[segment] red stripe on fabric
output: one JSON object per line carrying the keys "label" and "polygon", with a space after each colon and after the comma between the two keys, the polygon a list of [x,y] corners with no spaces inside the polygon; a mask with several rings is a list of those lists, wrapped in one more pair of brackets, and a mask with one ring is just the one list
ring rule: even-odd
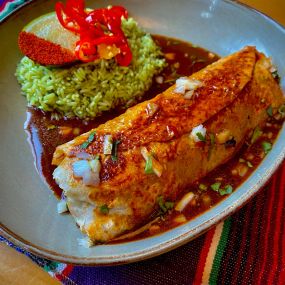
{"label": "red stripe on fabric", "polygon": [[236,261],[237,266],[235,266],[233,271],[232,274],[232,278],[231,283],[234,284],[238,284],[237,280],[239,276],[240,272],[240,265],[245,254],[245,250],[247,238],[247,234],[249,230],[249,222],[251,218],[251,209],[250,207],[246,207],[246,212],[244,218],[245,221],[243,226],[239,229],[242,231],[242,240],[238,241],[240,245],[239,250],[237,254],[238,255]]}
{"label": "red stripe on fabric", "polygon": [[56,279],[60,280],[58,281],[63,281],[71,272],[73,270],[74,266],[70,265],[67,265],[61,273],[57,274],[55,274]]}
{"label": "red stripe on fabric", "polygon": [[249,280],[252,273],[251,271],[252,271],[254,259],[257,254],[258,246],[257,247],[258,242],[257,239],[261,237],[258,237],[259,230],[258,227],[258,223],[261,216],[261,211],[263,207],[262,202],[263,197],[264,199],[264,195],[260,195],[261,193],[256,197],[256,202],[255,213],[253,219],[254,231],[251,232],[250,242],[248,256],[247,262],[245,268],[244,276],[244,280],[248,280],[250,282]]}
{"label": "red stripe on fabric", "polygon": [[214,228],[207,232],[202,250],[201,251],[199,260],[198,264],[194,281],[193,285],[200,285],[202,281],[203,274],[206,261],[208,254],[212,241],[215,232],[215,228]]}
{"label": "red stripe on fabric", "polygon": [[278,200],[276,216],[273,223],[274,227],[274,231],[270,234],[273,235],[273,261],[271,269],[269,273],[268,282],[268,284],[273,284],[274,278],[277,272],[278,266],[279,250],[279,243],[281,227],[281,219],[282,211],[284,204],[284,193],[283,189],[280,188],[281,184],[280,183],[280,177],[281,171],[279,170],[275,175],[276,184],[274,189],[272,189],[273,191],[278,192]]}
{"label": "red stripe on fabric", "polygon": [[3,2],[0,6],[0,12],[2,12],[5,8],[5,6],[9,3],[7,2],[12,2],[15,0],[7,0]]}
{"label": "red stripe on fabric", "polygon": [[[282,266],[280,274],[278,275],[279,277],[278,281],[279,280],[278,284],[282,284],[283,281],[284,283],[285,277],[285,246],[284,242],[281,242],[282,246],[279,251],[279,254],[282,254],[281,265]],[[284,195],[285,189],[285,162],[283,162],[282,168],[280,172],[281,178],[280,187],[280,191],[282,191]],[[284,226],[283,228],[283,232],[280,233],[280,237],[283,239],[285,235]],[[284,223],[284,220],[281,222]],[[284,198],[283,199],[284,201]]]}
{"label": "red stripe on fabric", "polygon": [[268,254],[268,247],[269,239],[268,239],[270,231],[270,226],[272,219],[273,206],[274,204],[275,191],[271,189],[274,189],[276,184],[276,176],[273,176],[272,183],[269,191],[270,193],[270,198],[268,212],[266,223],[266,228],[264,234],[264,241],[263,239],[264,246],[261,246],[262,249],[263,247],[263,256],[261,264],[261,269],[258,276],[257,280],[257,284],[263,284],[262,281],[263,276],[264,274],[265,268],[270,271],[270,269],[268,267],[268,262],[267,262],[269,257]]}

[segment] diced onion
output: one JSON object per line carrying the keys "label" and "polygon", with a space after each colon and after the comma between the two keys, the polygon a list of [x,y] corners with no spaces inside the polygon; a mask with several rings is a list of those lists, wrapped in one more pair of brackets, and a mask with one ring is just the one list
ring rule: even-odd
{"label": "diced onion", "polygon": [[202,141],[201,140],[197,135],[199,132],[204,138],[206,134],[206,128],[204,128],[202,124],[199,125],[193,128],[190,135],[194,140],[196,142]]}
{"label": "diced onion", "polygon": [[61,200],[57,205],[57,211],[60,215],[61,214],[69,211],[68,210],[67,204],[65,200]]}
{"label": "diced onion", "polygon": [[[187,96],[187,99],[190,99],[196,89],[202,86],[202,83],[199,81],[194,79],[190,79],[186,77],[181,77],[176,80],[176,88],[174,89],[174,93],[177,93],[184,94]],[[190,92],[186,95],[186,91],[192,91],[194,92]]]}
{"label": "diced onion", "polygon": [[141,153],[144,159],[147,160],[149,156],[149,152],[147,151],[146,147],[141,147]]}
{"label": "diced onion", "polygon": [[83,176],[85,173],[91,171],[90,166],[87,160],[79,160],[77,161],[76,161],[72,164],[74,176],[79,177],[83,177]]}
{"label": "diced onion", "polygon": [[155,81],[159,84],[163,84],[164,80],[163,76],[157,76],[156,78],[155,76]]}
{"label": "diced onion", "polygon": [[186,217],[182,214],[179,215],[174,218],[174,221],[179,224],[185,223],[187,221]]}
{"label": "diced onion", "polygon": [[149,116],[153,116],[158,110],[159,106],[156,104],[151,102],[147,104],[147,110],[146,108],[147,113]]}
{"label": "diced onion", "polygon": [[177,211],[181,211],[179,212],[183,211],[186,206],[191,202],[194,197],[195,196],[193,192],[188,192],[190,193],[185,194],[182,198],[177,204],[175,207],[176,212]]}
{"label": "diced onion", "polygon": [[90,161],[84,160],[79,160],[75,162],[72,164],[74,176],[77,177],[82,178],[85,185],[96,186],[100,183],[100,173],[101,165],[99,159],[95,159]]}
{"label": "diced onion", "polygon": [[186,92],[184,96],[185,99],[189,99],[193,96],[194,92],[194,90],[190,90]]}
{"label": "diced onion", "polygon": [[105,155],[109,155],[112,154],[112,148],[113,144],[112,137],[111,135],[105,135],[104,140],[103,148],[103,152]]}
{"label": "diced onion", "polygon": [[77,158],[87,160],[92,159],[92,155],[86,152],[87,151],[84,151],[76,153],[76,156]]}

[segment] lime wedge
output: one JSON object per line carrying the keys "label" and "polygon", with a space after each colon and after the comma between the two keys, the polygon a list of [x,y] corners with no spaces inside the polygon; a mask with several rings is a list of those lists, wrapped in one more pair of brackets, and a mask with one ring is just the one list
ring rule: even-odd
{"label": "lime wedge", "polygon": [[76,43],[79,39],[79,36],[63,28],[57,18],[55,12],[51,12],[35,19],[26,25],[20,33],[18,39],[18,43],[21,50],[27,57],[40,64],[45,65],[63,65],[72,63],[77,60],[74,54]]}
{"label": "lime wedge", "polygon": [[52,12],[41,16],[35,19],[26,25],[23,29],[23,31],[34,34],[35,35],[50,42],[60,45],[62,47],[74,52],[75,47],[75,43],[79,40],[79,36],[73,33],[61,26],[60,22],[58,20],[55,12]]}
{"label": "lime wedge", "polygon": [[[42,65],[55,65],[57,66],[70,64],[78,61],[75,55],[76,42],[80,40],[80,36],[62,27],[58,20],[55,12],[51,12],[35,19],[26,25],[20,33],[18,39],[18,44],[21,52],[34,61]],[[120,53],[120,49],[113,45],[100,44],[98,47],[99,58],[106,59],[110,59]]]}

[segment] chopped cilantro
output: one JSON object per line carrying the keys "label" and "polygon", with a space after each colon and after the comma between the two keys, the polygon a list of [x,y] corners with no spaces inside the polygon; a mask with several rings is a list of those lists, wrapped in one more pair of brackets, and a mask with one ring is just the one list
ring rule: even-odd
{"label": "chopped cilantro", "polygon": [[165,203],[165,207],[169,210],[173,208],[174,206],[174,202],[166,201]]}
{"label": "chopped cilantro", "polygon": [[145,173],[148,174],[152,174],[154,173],[153,169],[152,156],[148,156],[147,161],[146,159],[145,169]]}
{"label": "chopped cilantro", "polygon": [[219,189],[219,193],[222,197],[224,195],[231,194],[233,191],[233,187],[231,185],[227,185],[223,188],[225,189]]}
{"label": "chopped cilantro", "polygon": [[174,203],[169,201],[166,201],[165,203],[163,196],[159,196],[157,199],[157,202],[162,212],[162,213],[166,213],[167,211],[172,209],[174,207]]}
{"label": "chopped cilantro", "polygon": [[94,139],[96,132],[94,131],[95,132],[91,132],[87,140],[88,141],[86,141],[80,145],[81,150],[82,149],[86,149],[89,145]]}
{"label": "chopped cilantro", "polygon": [[272,148],[272,144],[269,142],[263,141],[262,143],[262,147],[265,154],[269,154],[268,153]]}
{"label": "chopped cilantro", "polygon": [[272,106],[269,106],[266,111],[269,117],[272,117],[273,115],[273,111]]}
{"label": "chopped cilantro", "polygon": [[100,212],[103,214],[108,214],[109,213],[109,209],[107,205],[105,204],[101,206],[100,207]]}
{"label": "chopped cilantro", "polygon": [[279,114],[281,114],[283,118],[284,115],[285,117],[285,104],[284,104],[280,106],[278,110]]}
{"label": "chopped cilantro", "polygon": [[217,182],[215,183],[210,186],[212,190],[216,191],[217,193],[219,191],[221,184],[220,182]]}
{"label": "chopped cilantro", "polygon": [[281,78],[279,75],[277,70],[276,69],[273,73],[272,71],[272,75],[275,80],[279,83]]}
{"label": "chopped cilantro", "polygon": [[200,190],[205,191],[206,191],[208,187],[207,186],[207,185],[200,183],[198,187],[199,187]]}
{"label": "chopped cilantro", "polygon": [[113,143],[111,158],[112,158],[112,161],[117,161],[118,155],[118,146],[121,142],[119,140],[115,140]]}
{"label": "chopped cilantro", "polygon": [[261,130],[258,126],[254,129],[253,134],[251,138],[251,144],[255,143],[257,140],[262,134],[262,131]]}
{"label": "chopped cilantro", "polygon": [[206,142],[206,137],[204,135],[203,136],[201,132],[197,132],[196,135],[199,139],[201,141]]}

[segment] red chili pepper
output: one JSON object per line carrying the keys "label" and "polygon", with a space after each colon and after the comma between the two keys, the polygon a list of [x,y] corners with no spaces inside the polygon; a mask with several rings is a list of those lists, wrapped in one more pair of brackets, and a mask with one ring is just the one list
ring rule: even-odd
{"label": "red chili pepper", "polygon": [[79,41],[76,45],[75,53],[78,58],[84,62],[88,62],[93,61],[99,58],[99,56],[97,53],[96,47],[94,46],[89,42],[87,42]]}
{"label": "red chili pepper", "polygon": [[132,59],[132,54],[128,44],[128,42],[121,28],[121,17],[128,18],[128,13],[126,9],[120,6],[116,6],[94,10],[90,12],[86,12],[85,9],[84,0],[67,0],[66,5],[61,2],[57,2],[55,8],[58,19],[63,27],[71,31],[79,34],[80,39],[76,44],[75,55],[81,60],[85,62],[93,61],[99,58],[97,50],[97,46],[101,44],[112,45],[116,45],[116,47],[120,49],[120,53],[115,56],[117,63],[123,66],[129,65]]}
{"label": "red chili pepper", "polygon": [[129,44],[125,44],[119,47],[121,51],[120,54],[116,55],[116,61],[117,61],[119,65],[123,66],[127,66],[131,63],[132,57],[132,53],[128,45]]}

